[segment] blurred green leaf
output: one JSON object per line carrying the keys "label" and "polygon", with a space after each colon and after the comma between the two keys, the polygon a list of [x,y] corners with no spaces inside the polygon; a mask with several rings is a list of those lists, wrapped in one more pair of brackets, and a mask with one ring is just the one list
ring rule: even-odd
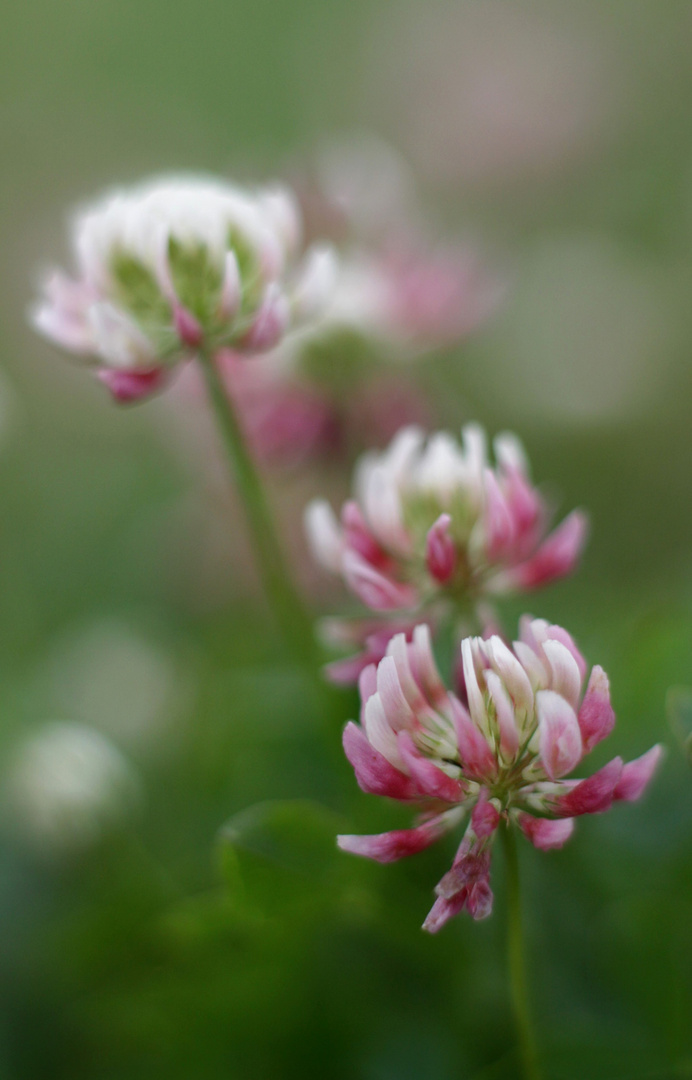
{"label": "blurred green leaf", "polygon": [[336,845],[336,836],[341,826],[338,816],[327,808],[308,800],[278,800],[259,803],[233,816],[221,829],[218,838],[221,870],[235,900],[245,905],[255,905],[267,913],[280,914],[282,910],[295,905],[319,903],[334,883],[338,852]]}

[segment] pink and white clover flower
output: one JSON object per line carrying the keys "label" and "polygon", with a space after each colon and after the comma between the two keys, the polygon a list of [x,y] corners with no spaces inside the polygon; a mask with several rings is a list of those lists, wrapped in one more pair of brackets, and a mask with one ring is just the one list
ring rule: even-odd
{"label": "pink and white clover flower", "polygon": [[663,749],[658,745],[627,765],[617,756],[587,779],[566,779],[586,754],[611,732],[615,721],[606,673],[595,665],[584,690],[587,665],[568,632],[539,619],[522,618],[519,639],[511,648],[498,637],[465,639],[461,645],[467,704],[444,686],[432,654],[428,626],[417,626],[409,643],[403,633],[391,638],[384,659],[362,670],[359,682],[362,703],[360,725],[350,722],[343,733],[344,749],[363,791],[418,805],[421,814],[413,828],[372,836],[339,836],[341,849],[385,863],[423,850],[445,833],[466,822],[464,835],[452,866],[436,886],[436,900],[423,926],[433,933],[464,908],[477,920],[491,914],[493,897],[490,885],[491,848],[498,828],[518,826],[535,847],[544,850],[561,847],[571,836],[577,815],[607,811],[614,802],[638,800],[651,779]]}
{"label": "pink and white clover flower", "polygon": [[49,340],[93,365],[116,399],[131,402],[160,388],[174,367],[202,346],[213,352],[226,345],[241,353],[263,352],[276,346],[291,326],[315,315],[329,293],[335,270],[334,256],[326,248],[313,248],[299,260],[301,217],[291,194],[283,188],[245,190],[208,177],[176,176],[155,179],[132,189],[113,192],[75,217],[71,236],[77,267],[76,278],[54,270],[44,281],[43,296],[31,313],[34,326]]}
{"label": "pink and white clover flower", "polygon": [[420,613],[443,601],[464,612],[498,595],[532,590],[569,574],[575,567],[586,538],[587,522],[584,512],[574,511],[554,530],[548,534],[549,513],[544,499],[530,481],[527,462],[521,444],[512,434],[499,435],[494,442],[496,465],[489,463],[484,430],[474,423],[463,428],[461,444],[444,431],[427,438],[418,427],[402,428],[385,451],[364,454],[356,469],[355,496],[343,505],[339,521],[327,502],[315,499],[306,510],[306,530],[313,555],[322,566],[340,577],[367,608],[379,613],[417,613],[412,621],[421,621]]}

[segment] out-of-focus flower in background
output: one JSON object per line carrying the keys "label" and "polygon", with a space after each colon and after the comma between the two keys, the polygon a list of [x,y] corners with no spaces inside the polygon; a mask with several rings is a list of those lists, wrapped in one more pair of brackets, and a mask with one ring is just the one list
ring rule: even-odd
{"label": "out-of-focus flower in background", "polygon": [[495,438],[496,467],[489,464],[484,430],[475,424],[464,427],[462,444],[443,432],[427,438],[418,428],[403,428],[385,452],[364,454],[356,469],[355,497],[344,504],[338,522],[329,504],[315,499],[306,510],[306,529],[314,556],[325,568],[341,576],[351,591],[373,612],[418,612],[441,600],[458,616],[474,614],[480,601],[506,593],[529,591],[569,574],[575,567],[585,540],[587,521],[582,511],[574,511],[548,536],[548,506],[529,480],[528,465],[520,442],[508,433]]}
{"label": "out-of-focus flower in background", "polygon": [[99,731],[134,753],[162,757],[175,751],[181,713],[189,703],[192,686],[191,679],[184,665],[167,650],[164,645],[123,619],[103,618],[70,629],[53,642],[42,672],[42,684],[48,706],[60,714],[97,727]]}
{"label": "out-of-focus flower in background", "polygon": [[136,400],[160,388],[176,365],[202,345],[212,351],[228,345],[243,353],[263,352],[275,346],[294,322],[314,315],[329,290],[334,268],[332,254],[326,249],[312,249],[298,265],[301,229],[299,209],[288,191],[280,187],[248,191],[205,177],[172,177],[153,180],[139,187],[108,194],[101,202],[81,212],[74,218],[72,241],[77,264],[76,279],[54,270],[45,280],[43,300],[33,309],[33,324],[54,343],[97,367],[99,376],[119,401]]}
{"label": "out-of-focus flower in background", "polygon": [[57,721],[46,724],[17,747],[14,757],[9,764],[4,783],[4,807],[9,827],[14,830],[40,854],[52,858],[86,849],[110,831],[126,823],[141,804],[141,785],[137,774],[122,753],[103,735],[88,726],[74,722]]}
{"label": "out-of-focus flower in background", "polygon": [[402,633],[390,640],[384,660],[365,669],[360,676],[361,724],[349,723],[344,732],[344,749],[363,791],[418,804],[422,812],[416,827],[372,836],[340,836],[341,849],[385,863],[419,852],[467,818],[466,831],[451,868],[436,887],[437,899],[423,926],[433,933],[464,908],[477,920],[491,914],[493,897],[489,882],[491,847],[498,827],[518,826],[538,849],[560,848],[571,836],[576,815],[605,812],[615,802],[638,800],[651,778],[662,751],[658,745],[627,765],[618,756],[586,780],[565,779],[614,726],[608,679],[602,667],[594,666],[584,693],[587,665],[568,632],[539,619],[523,618],[519,640],[511,649],[498,637],[464,639],[462,649],[466,703],[445,688],[432,655],[428,627],[417,627],[409,644]]}
{"label": "out-of-focus flower in background", "polygon": [[548,177],[583,156],[610,130],[620,102],[619,78],[611,56],[607,65],[599,41],[556,12],[551,4],[518,6],[498,0],[459,4],[440,0],[421,6],[386,5],[380,13],[367,43],[371,106],[393,123],[413,161],[428,178],[449,186],[509,185]]}
{"label": "out-of-focus flower in background", "polygon": [[357,240],[366,246],[379,245],[400,231],[403,225],[406,229],[420,228],[422,210],[414,176],[404,157],[393,145],[371,131],[361,130],[323,141],[309,161],[299,160],[292,169],[293,186],[301,205],[308,235],[332,237],[337,244]]}
{"label": "out-of-focus flower in background", "polygon": [[474,247],[456,240],[437,241],[437,230],[428,222],[415,195],[415,183],[404,162],[392,148],[375,137],[365,134],[325,145],[294,183],[300,198],[307,236],[331,241],[339,252],[334,281],[319,314],[292,332],[252,370],[244,369],[229,349],[224,360],[228,387],[240,408],[248,435],[260,456],[271,463],[300,464],[312,456],[385,441],[404,423],[425,423],[431,410],[408,362],[457,345],[486,322],[503,296],[503,283],[483,266]]}
{"label": "out-of-focus flower in background", "polygon": [[440,242],[440,226],[432,221],[418,193],[415,178],[405,160],[387,143],[373,135],[364,132],[323,144],[305,178],[295,181],[307,229],[319,229],[318,236],[330,238],[341,250],[342,286],[333,291],[331,303],[324,311],[323,326],[313,328],[319,336],[336,325],[354,326],[379,339],[380,348],[415,354],[455,344],[477,328],[494,308],[502,292],[501,282],[484,267],[473,244],[448,238]]}

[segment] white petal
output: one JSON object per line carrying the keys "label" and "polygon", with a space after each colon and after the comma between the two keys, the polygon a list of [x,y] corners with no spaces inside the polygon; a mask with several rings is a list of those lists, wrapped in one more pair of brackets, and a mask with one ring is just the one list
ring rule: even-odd
{"label": "white petal", "polygon": [[364,728],[370,744],[392,764],[403,772],[408,773],[398,749],[396,734],[389,725],[380,695],[376,693],[369,698],[365,705],[363,717]]}
{"label": "white petal", "polygon": [[572,654],[561,642],[554,640],[547,640],[543,646],[544,651],[550,665],[552,675],[551,682],[551,687],[565,698],[575,709],[578,707],[581,693],[581,678],[578,666]]}
{"label": "white petal", "polygon": [[121,370],[150,368],[156,360],[156,352],[152,344],[132,320],[112,304],[105,302],[93,304],[89,309],[88,317],[98,352],[108,366]]}
{"label": "white petal", "polygon": [[576,713],[569,703],[559,694],[552,690],[541,690],[536,696],[536,706],[539,724],[539,745],[541,761],[546,773],[551,780],[555,780],[571,772],[582,758],[583,750],[581,734]]}
{"label": "white petal", "polygon": [[337,573],[341,570],[343,550],[343,540],[340,527],[332,509],[325,500],[313,500],[307,505],[304,516],[304,523],[308,542],[313,555],[318,562],[333,572]]}
{"label": "white petal", "polygon": [[498,635],[493,635],[484,645],[485,655],[495,670],[499,674],[516,705],[530,713],[533,707],[533,692],[530,679],[521,663],[504,642]]}
{"label": "white petal", "polygon": [[377,673],[377,690],[385,712],[389,726],[396,732],[404,730],[413,730],[416,718],[403,692],[399,678],[396,663],[393,657],[389,655],[384,657],[378,666]]}
{"label": "white petal", "polygon": [[338,265],[337,255],[332,247],[325,245],[319,245],[312,248],[308,253],[299,272],[293,291],[293,301],[295,317],[299,320],[313,319],[321,314],[330,299],[337,281]]}
{"label": "white petal", "polygon": [[505,761],[509,762],[514,758],[519,746],[519,734],[515,720],[514,709],[512,702],[499,676],[494,671],[488,670],[485,675],[487,687],[494,704],[499,728],[501,752]]}
{"label": "white petal", "polygon": [[476,726],[487,736],[489,732],[489,724],[482,694],[479,687],[473,656],[472,639],[467,638],[462,641],[462,655],[463,669],[466,691],[469,704],[469,711]]}

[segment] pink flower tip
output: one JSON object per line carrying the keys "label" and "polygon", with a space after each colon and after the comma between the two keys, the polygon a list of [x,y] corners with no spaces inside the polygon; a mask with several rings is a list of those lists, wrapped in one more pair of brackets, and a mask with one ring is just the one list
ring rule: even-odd
{"label": "pink flower tip", "polygon": [[547,775],[554,780],[571,772],[581,759],[583,752],[582,739],[577,717],[574,710],[562,695],[552,690],[540,690],[536,695],[536,703],[539,727],[539,741],[541,761]]}
{"label": "pink flower tip", "polygon": [[381,863],[389,863],[420,852],[437,840],[443,831],[434,820],[412,829],[395,830],[390,832],[376,835],[338,835],[337,844],[342,851],[368,858]]}
{"label": "pink flower tip", "polygon": [[344,577],[352,589],[365,605],[375,611],[386,611],[414,607],[417,601],[417,592],[413,586],[397,581],[386,574],[379,571],[352,549],[347,549],[342,560]]}
{"label": "pink flower tip", "polygon": [[149,396],[162,388],[167,376],[166,370],[162,368],[157,368],[150,371],[129,371],[104,368],[97,371],[97,377],[108,389],[113,397],[118,403],[127,404],[136,402]]}
{"label": "pink flower tip", "polygon": [[599,665],[595,665],[592,670],[586,693],[579,710],[578,717],[585,753],[589,753],[598,743],[609,735],[615,725],[615,715],[610,699],[609,680],[605,672]]}
{"label": "pink flower tip", "polygon": [[278,287],[270,286],[267,290],[264,300],[249,331],[243,340],[242,344],[244,348],[250,351],[263,352],[270,350],[280,341],[287,329],[290,321],[290,313],[288,300]]}
{"label": "pink flower tip", "polygon": [[454,863],[452,868],[441,880],[436,888],[437,898],[424,923],[422,928],[429,933],[436,933],[455,915],[466,909],[474,920],[478,921],[489,917],[492,912],[493,896],[489,880],[490,857],[489,852],[479,855],[467,855]]}
{"label": "pink flower tip", "polygon": [[477,837],[482,838],[486,838],[490,836],[499,825],[501,816],[499,811],[493,803],[487,798],[487,789],[484,788],[472,812],[471,819],[471,825]]}
{"label": "pink flower tip", "polygon": [[203,339],[203,332],[199,323],[192,313],[179,303],[176,303],[173,308],[173,317],[175,329],[182,343],[190,348],[198,348]]}
{"label": "pink flower tip", "polygon": [[560,848],[570,839],[574,829],[574,819],[566,818],[554,820],[536,818],[528,814],[521,814],[518,818],[518,824],[529,840],[540,850],[550,850]]}
{"label": "pink flower tip", "polygon": [[555,805],[555,811],[565,818],[587,814],[600,813],[609,809],[612,804],[623,769],[622,759],[618,756],[612,760],[591,776],[576,783],[567,793],[559,798]]}
{"label": "pink flower tip", "polygon": [[614,800],[635,801],[641,797],[652,778],[664,752],[662,744],[657,744],[640,757],[624,765],[613,795]]}
{"label": "pink flower tip", "polygon": [[428,570],[432,576],[441,584],[447,583],[453,575],[456,568],[457,556],[455,545],[450,532],[451,516],[443,512],[429,530],[426,541],[426,562]]}
{"label": "pink flower tip", "polygon": [[515,586],[525,589],[533,589],[566,576],[575,569],[588,535],[588,516],[583,512],[578,510],[572,512],[546,539],[531,558],[512,572],[512,578]]}
{"label": "pink flower tip", "polygon": [[363,791],[405,801],[415,799],[419,793],[413,781],[396,768],[381,754],[371,746],[363,729],[351,721],[346,725],[343,735],[343,745],[346,756],[353,767],[359,785]]}

